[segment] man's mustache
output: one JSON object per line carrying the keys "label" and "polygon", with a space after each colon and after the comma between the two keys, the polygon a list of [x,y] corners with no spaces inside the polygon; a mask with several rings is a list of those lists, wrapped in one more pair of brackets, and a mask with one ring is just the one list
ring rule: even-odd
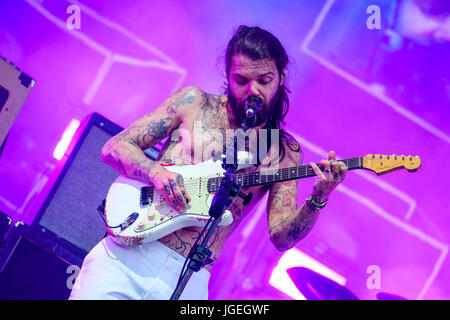
{"label": "man's mustache", "polygon": [[[275,109],[280,97],[281,87],[279,87],[276,94],[270,102],[263,99],[261,107],[257,114],[257,120],[256,127],[263,123],[272,119]],[[242,123],[246,116],[245,113],[245,103],[246,99],[238,102],[231,92],[229,85],[228,87],[227,94],[228,100],[238,123]]]}

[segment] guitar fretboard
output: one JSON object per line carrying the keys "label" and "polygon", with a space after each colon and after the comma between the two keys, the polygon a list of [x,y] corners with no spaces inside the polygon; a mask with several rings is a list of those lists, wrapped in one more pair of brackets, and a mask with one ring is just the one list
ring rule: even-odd
{"label": "guitar fretboard", "polygon": [[[239,173],[234,175],[236,183],[243,187],[248,187],[285,181],[311,177],[316,175],[313,170],[309,165],[302,165],[298,166],[290,167],[271,171],[270,169],[263,172]],[[339,160],[345,163],[349,170],[362,168],[362,157]],[[214,192],[219,189],[222,177],[210,178],[207,184],[208,192]]]}

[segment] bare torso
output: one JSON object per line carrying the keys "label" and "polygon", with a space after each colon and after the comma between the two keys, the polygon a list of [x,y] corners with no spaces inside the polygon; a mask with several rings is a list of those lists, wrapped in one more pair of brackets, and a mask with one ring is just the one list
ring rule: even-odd
{"label": "bare torso", "polygon": [[[227,96],[203,94],[201,105],[194,107],[183,119],[179,127],[180,139],[168,139],[161,152],[159,163],[172,163],[179,165],[195,164],[206,161],[217,153],[223,153],[223,138],[227,136],[226,129],[236,129],[233,125],[233,116],[227,106]],[[227,239],[237,227],[244,217],[250,213],[258,201],[262,198],[269,188],[268,186],[258,186],[241,189],[246,194],[250,192],[254,195],[249,205],[244,206],[241,198],[237,197],[228,209],[232,212],[233,220],[231,225],[224,227],[219,227],[210,242],[213,262],[205,267],[209,271],[218,258],[224,246]],[[192,227],[181,229],[158,240],[160,242],[186,257],[200,234],[202,228]],[[240,170],[239,172],[254,171],[254,166]],[[201,151],[198,145],[202,146]]]}

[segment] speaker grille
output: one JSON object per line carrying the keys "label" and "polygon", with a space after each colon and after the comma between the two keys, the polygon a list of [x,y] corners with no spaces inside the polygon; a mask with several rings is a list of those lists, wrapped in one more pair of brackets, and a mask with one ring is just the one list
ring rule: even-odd
{"label": "speaker grille", "polygon": [[25,225],[13,226],[11,231],[6,237],[3,244],[0,248],[0,300],[56,300],[64,300],[68,298],[70,294],[70,290],[77,275],[82,261],[76,258],[71,261],[66,260],[58,255],[55,251],[66,252],[63,248],[58,247],[57,243],[48,238],[45,233],[39,230],[35,230]]}
{"label": "speaker grille", "polygon": [[101,150],[105,143],[113,135],[95,125],[85,127],[87,132],[84,137],[80,139],[63,170],[38,216],[38,224],[78,247],[87,253],[103,238],[106,232],[104,223],[96,209],[105,198],[109,187],[119,174],[116,170],[101,161]]}

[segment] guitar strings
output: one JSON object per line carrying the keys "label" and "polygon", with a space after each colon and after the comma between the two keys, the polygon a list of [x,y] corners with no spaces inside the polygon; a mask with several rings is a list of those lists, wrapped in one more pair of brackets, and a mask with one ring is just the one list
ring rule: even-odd
{"label": "guitar strings", "polygon": [[[266,184],[276,182],[278,178],[281,180],[294,179],[316,175],[313,170],[309,165],[301,165],[299,166],[282,168],[275,170],[270,170],[246,173],[235,173],[235,181],[241,182],[243,187],[249,184],[254,185]],[[187,181],[183,184],[187,187],[191,187],[198,186],[200,179],[204,180],[208,189],[214,188],[218,189],[219,183],[223,176],[219,177],[215,176],[208,177],[196,178],[192,181]],[[357,157],[355,158],[340,160],[346,164],[349,169],[352,169],[361,167],[361,157]],[[155,188],[152,186],[145,186],[151,190]]]}

